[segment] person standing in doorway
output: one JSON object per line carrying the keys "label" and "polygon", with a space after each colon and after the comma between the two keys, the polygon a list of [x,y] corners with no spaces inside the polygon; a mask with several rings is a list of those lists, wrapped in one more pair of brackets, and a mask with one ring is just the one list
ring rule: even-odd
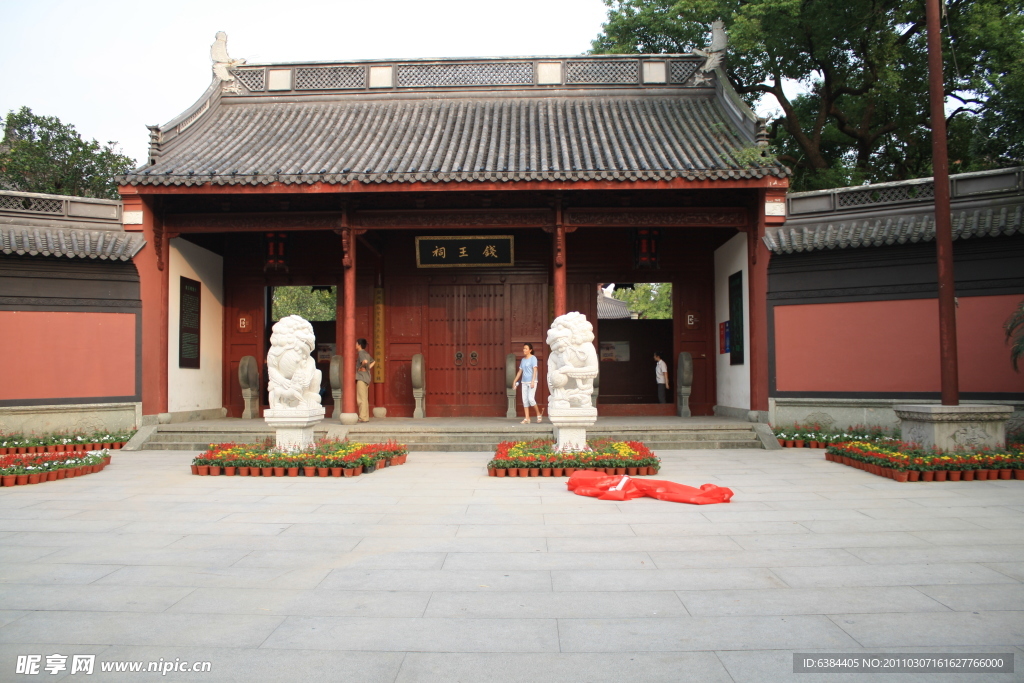
{"label": "person standing in doorway", "polygon": [[529,424],[531,420],[530,407],[532,406],[536,409],[538,422],[542,422],[542,410],[537,406],[535,397],[536,393],[538,372],[537,365],[537,358],[533,354],[533,347],[531,343],[524,343],[523,350],[523,356],[515,380],[515,387],[519,386],[521,379],[522,387],[522,402],[524,407],[525,417],[522,424]]}
{"label": "person standing in doorway", "polygon": [[653,356],[656,363],[655,376],[656,377],[658,401],[661,404],[665,404],[667,400],[666,396],[666,392],[669,388],[669,383],[667,377],[667,366],[665,362],[661,357],[660,352],[655,352]]}
{"label": "person standing in doorway", "polygon": [[369,422],[368,387],[371,380],[371,371],[375,364],[375,361],[366,350],[367,341],[364,337],[356,340],[357,361],[356,382],[356,393],[359,422]]}

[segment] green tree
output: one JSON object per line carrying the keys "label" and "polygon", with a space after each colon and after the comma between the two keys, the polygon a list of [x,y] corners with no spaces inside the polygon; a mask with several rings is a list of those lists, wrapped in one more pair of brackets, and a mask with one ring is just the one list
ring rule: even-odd
{"label": "green tree", "polygon": [[[724,70],[730,82],[750,105],[771,96],[783,111],[772,124],[779,159],[795,169],[794,189],[814,189],[842,179],[852,183],[891,180],[927,175],[931,169],[924,3],[919,0],[606,0],[609,16],[593,46],[594,53],[683,53],[707,46],[711,21],[725,21],[731,48]],[[961,163],[954,169],[971,170],[1005,164],[1008,159],[1020,159],[1024,68],[1024,0],[947,0],[944,43],[946,93],[954,107],[949,117],[949,135],[967,136],[965,140],[951,141]],[[782,87],[787,80],[798,81],[807,91],[794,99],[787,96]],[[999,141],[993,144],[984,127],[999,134]],[[971,125],[954,125],[958,119],[972,120]]]}
{"label": "green tree", "polygon": [[336,319],[337,292],[335,287],[331,287],[329,291],[319,289],[315,291],[309,286],[291,286],[289,287],[274,287],[272,293],[272,318],[276,321],[290,315],[298,315],[308,321],[331,321]]}
{"label": "green tree", "polygon": [[1006,322],[1005,327],[1007,342],[1011,344],[1011,361],[1015,371],[1019,371],[1018,364],[1019,360],[1024,356],[1024,301],[1022,301],[1014,312]]}
{"label": "green tree", "polygon": [[0,149],[0,187],[18,191],[113,199],[118,198],[115,176],[127,173],[137,165],[133,159],[119,153],[116,141],[103,146],[95,140],[84,141],[73,125],[62,123],[58,118],[36,115],[26,106],[17,111],[10,111],[3,123],[4,133]]}
{"label": "green tree", "polygon": [[640,319],[672,319],[672,283],[635,283],[632,289],[622,289],[616,288],[613,293],[614,298],[627,303],[631,312],[638,313]]}

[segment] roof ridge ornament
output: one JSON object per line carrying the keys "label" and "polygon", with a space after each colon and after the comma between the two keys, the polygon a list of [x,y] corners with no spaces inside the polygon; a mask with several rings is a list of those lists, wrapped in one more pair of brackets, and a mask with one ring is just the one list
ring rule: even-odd
{"label": "roof ridge ornament", "polygon": [[710,78],[707,74],[714,71],[724,60],[728,44],[724,21],[719,19],[712,22],[711,29],[712,34],[710,46],[706,50],[694,49],[692,53],[705,57],[705,62],[692,79],[692,85],[696,86],[705,85],[710,82]]}
{"label": "roof ridge ornament", "polygon": [[[215,41],[211,46],[212,69],[216,77],[221,81],[227,83],[236,80],[229,70],[246,63],[246,59],[232,59],[229,55],[227,49],[227,34],[223,31],[217,31]],[[224,86],[225,91],[241,91],[237,83]]]}

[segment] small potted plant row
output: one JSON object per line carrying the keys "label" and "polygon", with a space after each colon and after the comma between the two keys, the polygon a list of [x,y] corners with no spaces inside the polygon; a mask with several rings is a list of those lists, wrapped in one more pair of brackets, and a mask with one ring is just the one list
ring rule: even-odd
{"label": "small potted plant row", "polygon": [[104,449],[99,451],[49,454],[45,453],[4,455],[0,456],[0,485],[6,487],[41,483],[80,476],[101,471],[111,462],[111,456],[108,450]]}
{"label": "small potted plant row", "polygon": [[191,464],[192,474],[202,476],[260,476],[351,477],[373,472],[386,467],[404,464],[408,456],[407,446],[391,441],[373,444],[333,440],[321,440],[313,447],[302,452],[288,452],[253,444],[211,444],[210,448],[195,458]]}
{"label": "small potted plant row", "polygon": [[42,435],[28,435],[14,434],[0,435],[0,455],[16,455],[58,453],[79,453],[104,449],[113,450],[122,448],[134,434],[135,430],[110,432],[104,431],[89,433],[58,433]]}
{"label": "small potted plant row", "polygon": [[828,428],[816,423],[805,425],[798,424],[788,427],[773,428],[775,435],[779,442],[780,446],[802,448],[826,448],[832,444],[854,441],[881,442],[894,442],[899,440],[899,429],[890,430],[877,425],[855,425],[845,429]]}
{"label": "small potted plant row", "polygon": [[892,444],[880,444],[860,441],[831,445],[826,452],[827,460],[852,467],[900,482],[963,481],[1008,479],[1024,480],[1024,448],[1012,447],[999,451],[990,450],[945,452],[937,449],[924,449],[914,444],[899,442]]}
{"label": "small potted plant row", "polygon": [[518,441],[503,442],[497,447],[494,457],[487,465],[488,475],[494,477],[555,477],[570,476],[578,470],[588,470],[620,475],[643,476],[655,474],[659,471],[661,462],[641,441],[589,440],[586,450],[556,452],[554,440]]}

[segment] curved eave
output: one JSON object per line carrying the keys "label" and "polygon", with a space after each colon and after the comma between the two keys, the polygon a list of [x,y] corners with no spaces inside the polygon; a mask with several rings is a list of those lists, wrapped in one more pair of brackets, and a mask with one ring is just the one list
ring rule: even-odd
{"label": "curved eave", "polygon": [[[882,246],[932,241],[935,236],[935,220],[933,212],[887,218],[878,218],[854,220],[837,220],[768,230],[763,238],[765,245],[776,254],[789,254],[824,250]],[[1015,235],[1024,231],[1024,203],[990,208],[982,207],[952,212],[953,240]]]}
{"label": "curved eave", "polygon": [[785,178],[790,175],[789,169],[781,166],[759,168],[703,170],[686,172],[673,170],[535,172],[517,173],[504,172],[462,173],[324,174],[270,175],[159,175],[137,174],[117,178],[120,185],[141,185],[199,187],[209,184],[222,186],[235,185],[268,185],[276,183],[287,185],[311,185],[315,184],[344,185],[354,182],[366,184],[464,183],[561,182],[615,181],[624,183],[643,181],[668,181],[678,179],[693,181],[720,180],[754,180],[769,177]]}
{"label": "curved eave", "polygon": [[0,253],[7,255],[21,255],[95,259],[129,261],[147,244],[142,234],[108,230],[84,230],[15,226],[0,226]]}

